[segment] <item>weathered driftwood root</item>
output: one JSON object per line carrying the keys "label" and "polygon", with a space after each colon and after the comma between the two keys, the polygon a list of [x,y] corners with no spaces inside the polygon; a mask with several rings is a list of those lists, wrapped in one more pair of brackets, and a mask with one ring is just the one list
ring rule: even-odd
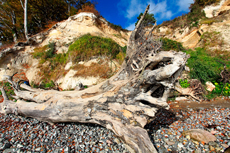
{"label": "weathered driftwood root", "polygon": [[205,94],[205,90],[200,81],[196,79],[193,79],[189,81],[190,85],[190,87],[188,88],[182,88],[178,82],[175,84],[175,88],[174,89],[180,93],[182,95],[190,96],[192,98],[197,101],[201,102],[203,99],[203,95]]}
{"label": "weathered driftwood root", "polygon": [[[4,97],[4,102],[0,104],[0,112],[7,114],[12,113],[19,115],[35,118],[39,120],[52,123],[59,122],[72,122],[93,123],[98,124],[110,129],[130,147],[134,152],[152,153],[157,152],[150,139],[147,132],[144,128],[147,122],[154,118],[155,114],[159,108],[168,108],[166,101],[170,91],[174,87],[174,83],[176,79],[180,74],[188,58],[185,53],[172,51],[168,52],[163,51],[159,52],[160,43],[152,40],[151,34],[148,34],[147,37],[139,39],[140,35],[142,18],[130,38],[127,52],[129,56],[118,73],[106,81],[102,83],[84,90],[76,91],[65,91],[47,90],[35,89],[23,84],[19,87],[27,89],[23,91],[12,81],[12,77],[8,77],[9,80],[14,88],[17,101],[15,102],[8,100],[3,88],[1,89]],[[146,40],[144,43],[147,47],[138,42]],[[149,5],[146,10],[146,13],[148,11]],[[148,46],[153,46],[152,48]]]}

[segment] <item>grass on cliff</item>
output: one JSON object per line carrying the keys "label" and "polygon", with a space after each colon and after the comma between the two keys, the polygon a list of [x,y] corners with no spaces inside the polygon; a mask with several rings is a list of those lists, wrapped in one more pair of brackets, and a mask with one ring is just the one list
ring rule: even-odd
{"label": "grass on cliff", "polygon": [[[96,36],[93,36],[89,34],[86,34],[79,38],[69,46],[69,49],[67,53],[59,54],[56,53],[55,47],[55,43],[53,43],[53,42],[48,45],[34,49],[34,53],[32,53],[33,57],[39,59],[39,66],[40,70],[39,75],[44,83],[49,83],[51,80],[54,81],[68,73],[69,72],[64,70],[66,63],[71,61],[74,63],[78,63],[76,62],[90,60],[91,57],[104,56],[106,56],[110,58],[110,60],[115,59],[117,59],[119,63],[122,63],[125,57],[126,51],[126,47],[122,47],[116,43],[116,42],[109,38],[104,38]],[[79,77],[80,76],[82,75],[78,73]],[[103,72],[105,71],[101,71],[99,72]],[[84,73],[83,70],[82,73]],[[99,67],[102,68],[104,67]]]}
{"label": "grass on cliff", "polygon": [[188,49],[190,50],[185,50],[182,45],[182,44],[176,41],[166,38],[161,38],[163,44],[162,46],[162,50],[169,51],[169,50],[182,51],[188,53],[186,54],[190,54],[190,58],[188,59],[187,64],[191,70],[190,74],[189,74],[191,79],[199,79],[203,84],[207,81],[218,82],[220,79],[220,73],[223,69],[224,65],[221,63],[225,63],[228,69],[230,69],[230,56],[228,52],[226,52],[218,50],[211,51],[206,48],[212,46],[214,42],[214,47],[219,42],[217,42],[211,39],[216,39],[217,41],[216,35],[212,36],[208,33],[202,37],[203,41],[203,47],[201,48],[197,48],[194,50]]}
{"label": "grass on cliff", "polygon": [[190,58],[188,59],[188,63],[187,65],[191,68],[190,77],[194,79],[198,79],[203,83],[205,83],[207,81],[215,82],[219,82],[220,78],[220,72],[223,70],[224,66],[222,63],[225,63],[228,69],[230,69],[230,61],[227,59],[223,58],[220,56],[214,56],[211,54],[213,53],[208,51],[203,48],[197,48],[194,50],[186,50],[185,52],[188,54],[190,54]]}
{"label": "grass on cliff", "polygon": [[161,40],[163,45],[162,46],[162,50],[167,51],[173,50],[176,51],[182,51],[186,49],[182,46],[182,44],[176,41],[166,38],[162,38],[159,40]]}
{"label": "grass on cliff", "polygon": [[89,60],[91,57],[96,56],[107,56],[111,58],[112,59],[116,59],[116,57],[119,53],[123,51],[125,53],[125,52],[121,46],[116,43],[116,42],[109,38],[104,38],[96,36],[93,36],[89,34],[86,34],[81,37],[76,41],[72,44],[70,46],[68,51],[69,57],[71,60],[76,62],[85,60]]}
{"label": "grass on cliff", "polygon": [[[208,47],[212,47],[218,45],[219,45],[223,42],[217,40],[218,34],[218,33],[213,32],[215,33],[205,33],[202,37],[202,49],[201,47],[197,48],[194,50],[188,49],[190,50],[186,50],[182,47],[181,43],[165,38],[161,39],[163,43],[162,50],[166,50],[166,51],[170,50],[181,51],[191,55],[187,62],[187,65],[190,69],[190,74],[189,72],[190,79],[197,79],[201,81],[204,86],[205,82],[210,81],[215,84],[216,88],[211,92],[206,91],[208,92],[204,95],[207,99],[211,99],[216,97],[219,96],[230,96],[230,84],[228,83],[224,84],[221,80],[220,73],[224,68],[224,64],[226,65],[228,72],[230,69],[230,55],[228,52],[219,50],[209,50]],[[188,81],[186,80],[180,80],[180,82],[181,86],[185,88],[189,86]]]}
{"label": "grass on cliff", "polygon": [[194,3],[191,4],[189,8],[190,10],[190,12],[181,16],[177,17],[172,20],[168,21],[165,21],[160,25],[158,27],[162,26],[166,26],[173,29],[179,28],[183,28],[187,26],[188,27],[192,28],[193,27],[198,27],[200,23],[201,24],[209,24],[209,25],[213,23],[214,22],[218,21],[218,19],[209,19],[205,17],[205,12],[204,14],[203,8],[208,5],[215,4],[217,4],[221,1],[219,0],[195,0]]}

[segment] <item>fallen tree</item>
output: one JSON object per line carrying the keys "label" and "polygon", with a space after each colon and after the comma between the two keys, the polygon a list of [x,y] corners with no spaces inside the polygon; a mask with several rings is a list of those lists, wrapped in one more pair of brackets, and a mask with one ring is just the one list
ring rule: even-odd
{"label": "fallen tree", "polygon": [[[13,81],[13,75],[7,78],[14,89],[16,102],[10,101],[5,93],[4,88],[1,89],[4,99],[3,103],[0,103],[0,112],[6,114],[14,113],[15,114],[35,118],[39,120],[51,123],[62,122],[70,122],[93,123],[101,125],[111,130],[128,145],[130,150],[137,152],[150,153],[157,152],[150,139],[147,132],[144,128],[148,121],[154,119],[156,113],[159,108],[168,108],[167,100],[170,90],[174,88],[174,84],[184,67],[188,57],[185,53],[172,51],[160,51],[161,47],[161,42],[157,40],[153,39],[152,31],[154,27],[148,31],[143,24],[143,19],[149,9],[149,5],[130,37],[127,50],[127,55],[126,59],[118,73],[106,81],[84,90],[76,91],[67,91],[45,90],[32,88],[24,84],[19,85]],[[22,87],[26,90],[21,90]]]}

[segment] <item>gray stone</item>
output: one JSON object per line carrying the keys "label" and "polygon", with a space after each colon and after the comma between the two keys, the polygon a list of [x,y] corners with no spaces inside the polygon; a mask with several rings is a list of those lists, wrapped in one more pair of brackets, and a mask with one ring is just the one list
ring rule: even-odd
{"label": "gray stone", "polygon": [[70,153],[70,147],[67,147],[64,149],[64,153]]}
{"label": "gray stone", "polygon": [[34,150],[40,152],[41,151],[41,147],[37,148]]}
{"label": "gray stone", "polygon": [[16,152],[16,149],[14,148],[10,148],[6,149],[2,152],[5,153],[12,153]]}
{"label": "gray stone", "polygon": [[201,142],[203,141],[203,142],[207,143],[211,141],[216,141],[216,137],[209,132],[201,129],[193,129],[191,130],[183,131],[183,133],[182,133],[184,136],[189,135],[191,139]]}
{"label": "gray stone", "polygon": [[1,142],[0,145],[0,150],[4,150],[8,148],[10,148],[11,144],[7,142],[3,144]]}
{"label": "gray stone", "polygon": [[165,142],[169,145],[174,145],[175,143],[175,141],[171,141],[167,140]]}
{"label": "gray stone", "polygon": [[201,153],[201,148],[200,150],[199,148],[195,150],[195,153]]}
{"label": "gray stone", "polygon": [[23,148],[24,146],[20,144],[17,144],[17,148]]}

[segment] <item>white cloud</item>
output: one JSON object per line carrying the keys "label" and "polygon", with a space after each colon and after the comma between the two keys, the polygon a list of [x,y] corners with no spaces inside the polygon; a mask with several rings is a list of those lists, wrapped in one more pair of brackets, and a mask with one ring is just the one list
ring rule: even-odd
{"label": "white cloud", "polygon": [[171,10],[170,9],[167,4],[167,0],[161,2],[156,4],[151,0],[147,2],[149,3],[147,4],[150,4],[150,13],[153,13],[155,16],[157,20],[165,19],[169,19],[171,18],[173,14]]}
{"label": "white cloud", "polygon": [[150,13],[154,14],[155,19],[160,23],[163,21],[167,20],[171,20],[176,15],[181,13],[182,12],[187,12],[189,11],[189,7],[193,2],[193,0],[129,0],[131,1],[124,0],[120,0],[120,1],[117,6],[120,13],[127,19],[126,24],[127,25],[126,29],[131,30],[132,30],[135,28],[135,24],[134,24],[137,20],[137,18],[139,14],[144,12],[148,4],[150,4],[149,14]]}
{"label": "white cloud", "polygon": [[133,23],[131,24],[124,29],[130,30],[132,30],[130,31],[134,30],[135,27],[135,23]]}
{"label": "white cloud", "polygon": [[[165,19],[169,19],[171,18],[173,14],[171,10],[167,7],[167,0],[165,0],[161,2],[156,3],[152,0],[147,1],[143,0],[131,0],[129,4],[127,6],[126,4],[125,17],[131,20],[132,19],[135,17],[136,18],[139,14],[144,12],[147,5],[150,4],[150,6],[149,13],[153,13],[156,19],[158,20]],[[124,0],[120,1],[122,2]]]}
{"label": "white cloud", "polygon": [[189,6],[193,3],[195,2],[192,0],[179,0],[177,4],[179,7],[179,11],[188,11],[189,10]]}
{"label": "white cloud", "polygon": [[144,4],[137,0],[131,0],[130,4],[127,9],[126,12],[128,14],[124,15],[129,19],[133,18],[133,17],[138,15],[142,12],[144,11],[146,6]]}

